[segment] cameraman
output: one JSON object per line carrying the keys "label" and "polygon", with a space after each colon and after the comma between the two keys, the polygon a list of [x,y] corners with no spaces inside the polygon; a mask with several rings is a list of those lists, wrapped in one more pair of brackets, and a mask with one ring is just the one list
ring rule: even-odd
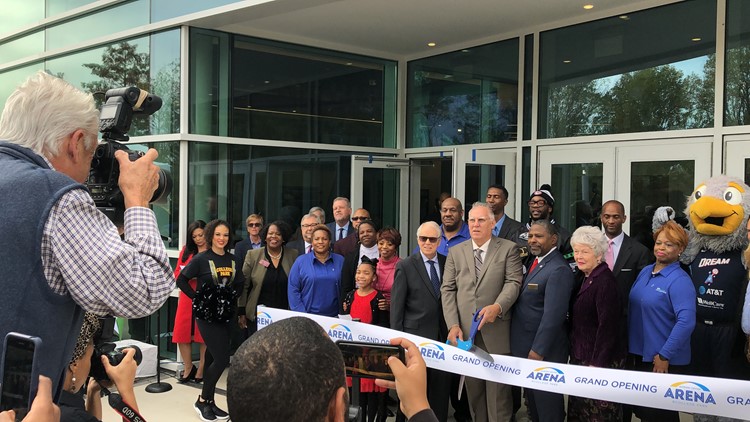
{"label": "cameraman", "polygon": [[93,155],[97,147],[98,115],[92,96],[76,89],[61,79],[40,72],[32,76],[10,95],[0,118],[0,230],[9,245],[0,256],[3,275],[0,280],[0,339],[10,330],[40,337],[43,343],[39,351],[40,373],[52,379],[54,397],[59,395],[63,372],[70,360],[83,315],[82,309],[100,315],[111,315],[135,318],[151,314],[161,306],[174,288],[174,279],[153,212],[147,207],[158,183],[158,167],[152,162],[159,156],[153,148],[133,163],[122,150],[116,153],[120,168],[119,186],[123,194],[126,209],[124,215],[125,237],[121,240],[113,223],[98,210],[83,183],[87,180]]}
{"label": "cameraman", "polygon": [[[76,343],[73,356],[66,372],[63,390],[59,402],[61,422],[98,422],[102,421],[101,387],[98,380],[91,378],[88,384],[85,403],[80,390],[87,380],[91,371],[94,348],[93,339],[100,326],[100,320],[93,313],[85,313],[84,322]],[[138,363],[134,360],[135,349],[124,349],[125,357],[118,365],[112,366],[104,355],[100,357],[107,376],[112,380],[124,402],[130,405],[131,409],[138,410],[133,386]]]}

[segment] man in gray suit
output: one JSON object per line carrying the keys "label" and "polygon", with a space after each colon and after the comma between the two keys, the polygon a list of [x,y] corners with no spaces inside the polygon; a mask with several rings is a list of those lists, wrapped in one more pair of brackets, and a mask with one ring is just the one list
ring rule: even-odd
{"label": "man in gray suit", "polygon": [[[556,227],[547,220],[532,221],[528,234],[528,245],[531,253],[535,258],[526,274],[520,294],[513,308],[511,327],[511,349],[513,356],[550,362],[567,363],[569,350],[565,323],[571,294],[574,287],[574,277],[566,261],[557,248],[558,235]],[[536,422],[562,422],[565,418],[563,395],[538,390],[526,389],[531,419]]]}
{"label": "man in gray suit", "polygon": [[[522,268],[520,256],[516,244],[508,240],[492,237],[491,232],[495,223],[493,214],[487,204],[476,202],[469,212],[469,225],[471,240],[452,247],[447,258],[441,291],[443,309],[446,323],[449,328],[448,341],[455,346],[457,338],[465,339],[469,334],[474,312],[478,312],[483,317],[473,344],[493,354],[510,354],[510,325],[511,309],[518,296],[522,279]],[[512,413],[512,402],[510,386],[467,377],[466,385],[473,421],[478,422],[505,422],[510,420]]]}
{"label": "man in gray suit", "polygon": [[[446,257],[437,253],[437,249],[441,241],[440,227],[433,220],[421,224],[416,233],[420,251],[397,263],[391,294],[391,307],[390,314],[391,328],[408,333],[428,338],[439,344],[445,344],[447,333],[440,297],[441,276],[444,272]],[[447,419],[450,382],[450,373],[428,368],[427,373],[427,392],[430,405],[439,420],[445,422]]]}

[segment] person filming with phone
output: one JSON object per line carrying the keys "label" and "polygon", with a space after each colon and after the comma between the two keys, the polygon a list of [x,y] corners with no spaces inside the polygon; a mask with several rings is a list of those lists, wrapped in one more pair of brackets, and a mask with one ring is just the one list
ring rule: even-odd
{"label": "person filming with phone", "polygon": [[39,372],[53,381],[52,393],[56,400],[82,324],[83,310],[97,314],[137,318],[150,315],[164,303],[174,288],[175,282],[153,211],[147,207],[159,183],[159,168],[153,163],[159,154],[153,149],[134,161],[121,149],[114,154],[120,170],[119,185],[124,201],[124,242],[120,237],[117,228],[97,207],[85,185],[89,175],[93,156],[98,146],[99,113],[90,94],[83,93],[61,79],[39,71],[16,89],[7,100],[0,121],[0,228],[5,239],[13,239],[13,247],[5,250],[0,259],[3,276],[0,280],[0,338],[13,331],[40,338]]}
{"label": "person filming with phone", "polygon": [[[345,376],[345,364],[341,351],[316,321],[302,317],[293,317],[275,322],[257,332],[241,345],[233,357],[227,380],[227,401],[231,420],[235,422],[257,421],[274,422],[300,421],[331,422],[349,421],[349,407]],[[396,389],[400,399],[402,411],[411,422],[436,422],[437,418],[429,407],[426,391],[426,366],[418,347],[410,341],[401,338],[391,340],[391,344],[406,349],[405,364],[394,355],[389,358],[388,362],[396,381],[376,380],[377,386]]]}

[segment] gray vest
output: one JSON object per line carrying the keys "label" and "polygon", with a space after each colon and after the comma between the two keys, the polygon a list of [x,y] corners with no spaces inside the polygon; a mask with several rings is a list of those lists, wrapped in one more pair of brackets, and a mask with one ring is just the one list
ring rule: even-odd
{"label": "gray vest", "polygon": [[64,193],[76,188],[86,189],[66,175],[49,169],[43,158],[26,148],[0,141],[0,225],[0,238],[4,239],[0,258],[0,342],[10,330],[39,337],[43,341],[39,356],[40,373],[52,379],[54,392],[57,398],[64,379],[64,370],[68,366],[82,323],[83,310],[67,295],[59,295],[51,290],[44,275],[41,257],[41,241],[45,224],[51,208]]}

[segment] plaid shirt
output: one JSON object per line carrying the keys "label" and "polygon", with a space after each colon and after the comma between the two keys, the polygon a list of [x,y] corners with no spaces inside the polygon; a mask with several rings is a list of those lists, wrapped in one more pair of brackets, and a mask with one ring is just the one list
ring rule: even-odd
{"label": "plaid shirt", "polygon": [[112,315],[130,318],[142,317],[153,313],[161,306],[175,287],[175,282],[167,254],[162,242],[153,211],[142,207],[131,207],[126,210],[124,216],[125,239],[122,240],[115,225],[102,213],[98,210],[88,192],[82,189],[73,189],[62,196],[52,208],[45,224],[41,245],[41,257],[45,275],[52,290],[61,295],[69,293],[75,302],[88,311],[101,315]]}

